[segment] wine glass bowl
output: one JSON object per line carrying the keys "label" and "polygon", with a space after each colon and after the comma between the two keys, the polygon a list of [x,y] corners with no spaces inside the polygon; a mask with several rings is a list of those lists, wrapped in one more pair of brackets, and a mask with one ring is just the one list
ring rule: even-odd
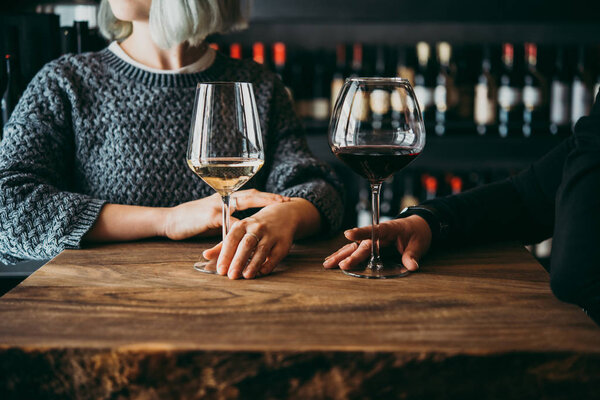
{"label": "wine glass bowl", "polygon": [[[192,171],[208,185],[221,195],[223,202],[222,236],[224,241],[229,229],[229,204],[230,196],[252,178],[264,164],[264,153],[260,126],[252,84],[244,82],[216,82],[212,83],[198,83],[187,150],[187,162]],[[216,273],[216,260],[207,260],[203,258],[193,266],[201,272]]]}
{"label": "wine glass bowl", "polygon": [[329,133],[329,142],[332,152],[355,172],[368,180],[372,191],[372,255],[363,271],[343,271],[349,275],[366,278],[387,278],[405,276],[409,272],[398,261],[381,259],[379,252],[378,232],[379,216],[379,194],[383,181],[413,161],[423,150],[425,143],[425,130],[417,99],[412,88],[406,79],[398,78],[349,78],[345,82],[336,101],[330,122]]}

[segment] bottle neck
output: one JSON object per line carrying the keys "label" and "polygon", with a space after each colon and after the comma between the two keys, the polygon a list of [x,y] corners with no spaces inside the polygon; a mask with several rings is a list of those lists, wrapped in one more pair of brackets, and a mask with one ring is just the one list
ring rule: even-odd
{"label": "bottle neck", "polygon": [[352,69],[354,73],[359,73],[362,69],[362,62],[363,52],[362,45],[360,44],[355,44],[353,47],[353,54]]}

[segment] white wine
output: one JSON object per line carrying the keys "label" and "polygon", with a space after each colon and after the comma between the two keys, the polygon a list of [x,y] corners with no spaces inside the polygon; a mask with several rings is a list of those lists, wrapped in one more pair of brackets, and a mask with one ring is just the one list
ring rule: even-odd
{"label": "white wine", "polygon": [[223,196],[229,195],[241,187],[257,173],[265,162],[257,158],[224,158],[213,158],[202,160],[188,160],[189,167],[202,179],[217,192]]}

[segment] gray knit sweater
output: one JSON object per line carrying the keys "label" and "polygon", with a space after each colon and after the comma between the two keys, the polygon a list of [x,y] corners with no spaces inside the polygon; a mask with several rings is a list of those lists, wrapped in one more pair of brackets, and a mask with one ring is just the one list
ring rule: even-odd
{"label": "gray knit sweater", "polygon": [[29,84],[5,128],[0,148],[0,261],[9,263],[27,259],[44,259],[54,257],[64,248],[80,248],[82,236],[92,227],[104,203],[152,206],[172,206],[210,195],[214,191],[192,173],[186,163],[186,149],[196,84],[211,81],[245,81],[253,83],[263,136],[266,160],[263,168],[243,189],[254,188],[309,200],[320,212],[327,230],[337,230],[343,217],[339,182],[329,167],[312,156],[282,83],[273,73],[250,61],[238,61],[218,54],[213,65],[203,72],[187,74],[157,74],[137,68],[105,49],[101,52],[64,56],[46,65]]}

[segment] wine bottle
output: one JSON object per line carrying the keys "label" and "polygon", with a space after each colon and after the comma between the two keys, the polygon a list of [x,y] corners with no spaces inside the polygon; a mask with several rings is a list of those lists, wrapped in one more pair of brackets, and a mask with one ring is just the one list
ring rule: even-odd
{"label": "wine bottle", "polygon": [[313,67],[310,55],[304,52],[297,52],[297,57],[293,63],[292,72],[294,83],[292,87],[295,109],[298,116],[303,119],[312,118],[312,85],[308,85],[307,82],[312,82],[313,76]]}
{"label": "wine bottle", "polygon": [[261,42],[255,42],[252,47],[252,53],[253,61],[259,64],[265,64],[265,47],[263,43]]}
{"label": "wine bottle", "polygon": [[523,99],[523,103],[524,107],[522,132],[525,137],[530,137],[535,129],[535,125],[537,125],[548,120],[545,111],[544,98],[545,100],[544,91],[545,93],[543,79],[537,69],[537,46],[532,43],[525,43],[525,50],[526,71],[524,76]]}
{"label": "wine bottle", "polygon": [[422,177],[422,183],[424,190],[424,200],[431,200],[436,198],[437,194],[438,186],[438,182],[437,178],[433,176],[425,173]]}
{"label": "wine bottle", "polygon": [[[369,106],[370,100],[367,93],[364,91],[359,90],[356,94],[352,106],[352,113],[354,117],[360,121],[366,121],[369,115]],[[363,56],[363,47],[361,43],[354,43],[353,48],[351,70],[350,77],[358,77],[363,76],[364,71]]]}
{"label": "wine bottle", "polygon": [[89,27],[87,21],[74,21],[74,29],[76,37],[76,48],[77,54],[83,53],[89,50]]}
{"label": "wine bottle", "polygon": [[312,84],[312,93],[310,97],[310,117],[316,121],[325,121],[329,119],[330,105],[329,101],[330,97],[328,81],[326,74],[326,67],[323,61],[325,58],[321,52],[317,52],[313,65]]}
{"label": "wine bottle", "polygon": [[77,39],[76,35],[75,28],[71,27],[62,27],[60,30],[61,35],[60,38],[60,42],[61,54],[77,53]]}
{"label": "wine bottle", "polygon": [[514,48],[512,44],[507,43],[503,44],[502,58],[503,70],[500,78],[500,82],[498,92],[498,105],[499,133],[501,137],[506,137],[510,134],[514,134],[518,131],[516,128],[521,126],[521,122],[523,114],[522,108],[521,83],[514,62]]}
{"label": "wine bottle", "polygon": [[21,94],[20,75],[20,71],[18,66],[18,62],[15,55],[11,54],[6,54],[4,58],[5,85],[3,85],[5,88],[2,94],[2,97],[0,105],[2,117],[3,126],[7,123],[19,99]]}
{"label": "wine bottle", "polygon": [[563,47],[559,47],[556,54],[555,67],[551,83],[550,104],[550,114],[549,118],[550,122],[550,133],[554,135],[564,135],[569,133],[570,129],[570,81],[565,64],[565,55]]}
{"label": "wine bottle", "polygon": [[287,73],[286,64],[286,47],[284,43],[280,42],[275,42],[272,47],[273,61],[274,69],[279,78],[287,85],[289,85]]}
{"label": "wine bottle", "polygon": [[[370,99],[370,107],[372,114],[372,125],[373,129],[381,129],[385,124],[389,124],[390,98],[390,94],[387,90],[376,89],[371,92]],[[386,50],[384,46],[381,45],[376,47],[375,74],[378,77],[386,77],[390,75],[387,68],[386,59]]]}
{"label": "wine bottle", "polygon": [[447,130],[447,120],[454,118],[455,107],[457,103],[457,95],[454,83],[454,77],[450,65],[452,48],[448,42],[441,42],[437,44],[437,53],[439,68],[436,78],[436,85],[434,90],[435,116],[435,133],[440,136],[445,134]]}
{"label": "wine bottle", "polygon": [[412,87],[416,86],[414,80],[415,78],[415,70],[414,65],[416,64],[413,60],[417,57],[414,53],[414,48],[410,46],[402,46],[397,49],[396,72],[397,76],[408,80]]}
{"label": "wine bottle", "polygon": [[276,73],[282,81],[289,96],[292,98],[292,92],[291,88],[292,82],[289,65],[287,63],[287,56],[286,45],[281,42],[274,43],[272,48],[273,62],[274,69]]}
{"label": "wine bottle", "polygon": [[363,75],[363,47],[361,43],[354,43],[353,48],[351,70],[350,77],[358,77]]}
{"label": "wine bottle", "polygon": [[428,43],[422,42],[418,42],[416,48],[417,52],[418,66],[415,76],[415,82],[414,91],[420,107],[423,118],[426,123],[434,121],[435,117],[434,91],[436,79],[436,75],[432,67],[432,57],[430,57],[430,47]]}
{"label": "wine bottle", "polygon": [[451,190],[451,194],[454,195],[461,193],[463,190],[463,181],[461,177],[457,176],[452,176],[449,181],[450,188]]}
{"label": "wine bottle", "polygon": [[331,111],[332,111],[340,91],[343,85],[346,74],[346,46],[343,44],[338,44],[336,47],[336,64],[331,83],[331,100],[330,98]]}
{"label": "wine bottle", "polygon": [[407,207],[414,206],[419,204],[419,200],[415,195],[415,184],[413,175],[410,173],[405,173],[403,181],[403,193],[402,197],[400,201],[400,211]]}
{"label": "wine bottle", "polygon": [[496,122],[497,114],[497,86],[494,78],[491,73],[492,64],[491,63],[491,51],[489,46],[484,46],[481,63],[481,69],[475,89],[474,100],[474,111],[473,113],[477,131],[481,135],[487,134]]}
{"label": "wine bottle", "polygon": [[241,59],[242,57],[242,48],[241,44],[237,43],[231,43],[229,47],[229,54],[231,58],[236,59]]}
{"label": "wine bottle", "polygon": [[587,84],[585,76],[586,61],[585,56],[585,48],[581,45],[578,49],[577,65],[572,83],[572,91],[571,96],[572,100],[571,107],[571,123],[573,127],[580,118],[589,114],[591,106],[590,94],[590,90]]}
{"label": "wine bottle", "polygon": [[455,53],[453,66],[455,75],[454,85],[456,89],[457,97],[457,104],[455,108],[455,118],[457,121],[466,122],[474,120],[474,91],[473,89],[476,85],[478,77],[479,65],[481,60],[477,58],[477,52],[470,46],[454,46],[453,55]]}

